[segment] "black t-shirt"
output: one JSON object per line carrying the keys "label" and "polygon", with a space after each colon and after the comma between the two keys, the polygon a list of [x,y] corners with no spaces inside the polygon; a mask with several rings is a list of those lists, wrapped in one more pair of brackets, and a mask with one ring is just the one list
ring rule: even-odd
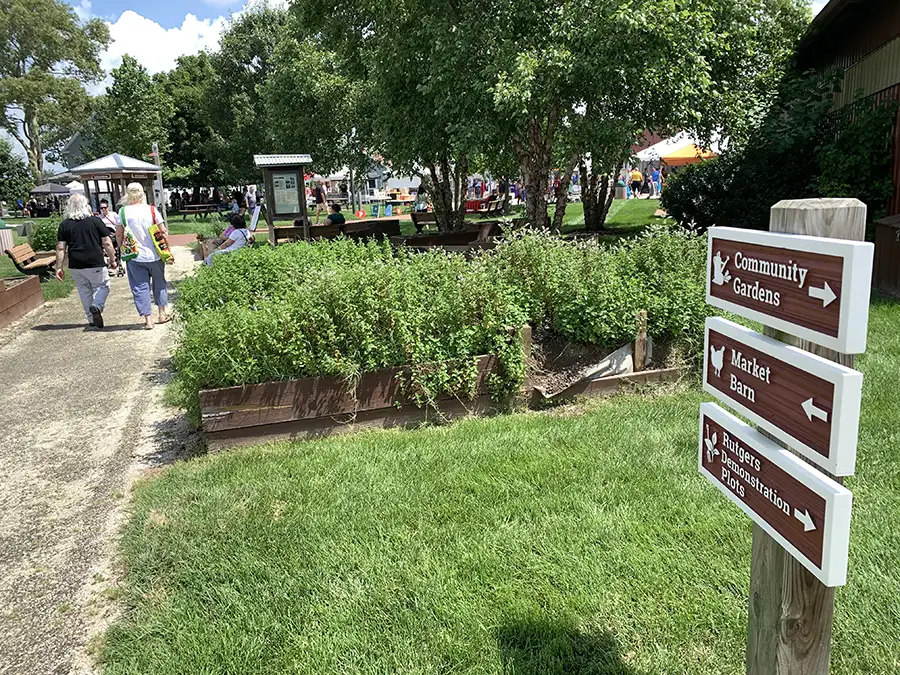
{"label": "black t-shirt", "polygon": [[345,224],[346,220],[343,214],[339,212],[332,212],[328,215],[328,219],[332,225],[340,225]]}
{"label": "black t-shirt", "polygon": [[109,236],[109,231],[102,221],[96,215],[77,220],[67,219],[60,224],[58,231],[58,241],[66,243],[68,247],[69,267],[73,269],[86,269],[106,266],[103,255],[102,238]]}
{"label": "black t-shirt", "polygon": [[316,186],[315,191],[315,200],[317,204],[322,204],[326,203],[326,193],[324,188],[320,186]]}

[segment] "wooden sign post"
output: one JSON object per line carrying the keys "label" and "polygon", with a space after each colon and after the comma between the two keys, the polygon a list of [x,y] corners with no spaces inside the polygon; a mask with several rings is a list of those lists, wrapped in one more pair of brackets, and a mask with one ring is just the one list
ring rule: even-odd
{"label": "wooden sign post", "polygon": [[855,354],[865,350],[873,250],[864,240],[866,206],[855,198],[781,201],[772,208],[770,233],[712,227],[708,234],[707,303],[766,324],[765,337],[724,319],[708,319],[703,388],[763,428],[758,432],[714,404],[701,405],[698,470],[754,521],[748,625],[747,675],[827,675],[829,669],[835,586],[845,583],[852,495],[835,479],[794,456],[788,448],[836,475],[851,475],[854,469],[862,375],[852,369]]}
{"label": "wooden sign post", "polygon": [[[757,524],[753,526],[753,533],[748,630],[747,675],[828,675],[830,664],[835,588],[824,585],[798,561],[789,554]],[[855,199],[829,199],[825,200],[789,200],[780,202],[771,208],[770,231],[856,241],[865,240],[866,205]],[[854,356],[838,352],[767,327],[765,334],[851,368],[855,365]]]}

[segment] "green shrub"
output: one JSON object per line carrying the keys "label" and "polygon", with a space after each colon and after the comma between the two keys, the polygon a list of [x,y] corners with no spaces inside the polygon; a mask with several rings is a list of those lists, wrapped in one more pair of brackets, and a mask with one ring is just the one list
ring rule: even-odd
{"label": "green shrub", "polygon": [[778,98],[766,117],[747,141],[734,144],[718,159],[682,169],[671,176],[663,193],[661,205],[681,225],[702,231],[715,224],[768,230],[771,206],[781,200],[823,197],[855,197],[867,203],[869,220],[880,218],[892,191],[891,163],[897,103],[892,101],[875,102],[871,99],[863,99],[839,109],[833,109],[834,91],[840,84],[840,76],[822,77],[813,73],[787,75],[782,82]]}
{"label": "green shrub", "polygon": [[316,376],[340,376],[352,380],[362,372],[389,366],[425,364],[408,374],[407,392],[422,404],[442,393],[470,398],[474,393],[474,356],[491,353],[499,355],[501,371],[491,384],[496,395],[517,389],[524,377],[524,355],[517,337],[507,329],[523,326],[526,314],[515,301],[514,289],[495,281],[484,267],[470,265],[463,257],[438,253],[422,255],[394,254],[388,244],[359,244],[341,240],[243,251],[217,258],[215,266],[202,268],[196,276],[183,282],[177,308],[183,320],[174,359],[180,374],[193,389]]}
{"label": "green shrub", "polygon": [[36,225],[30,238],[29,242],[33,250],[38,251],[52,251],[56,249],[59,223],[51,220],[52,221],[42,221]]}
{"label": "green shrub", "polygon": [[656,225],[641,236],[610,248],[593,243],[568,243],[547,232],[524,232],[513,236],[481,260],[496,270],[496,276],[514,289],[533,326],[543,326],[568,339],[602,346],[617,347],[634,338],[636,311],[648,310],[649,333],[655,338],[690,343],[692,347],[702,341],[704,320],[708,313],[705,302],[704,275],[706,260],[706,238]]}
{"label": "green shrub", "polygon": [[411,365],[404,381],[408,392],[420,405],[444,393],[470,399],[475,394],[475,356],[490,353],[499,356],[500,370],[491,380],[492,393],[498,396],[518,389],[525,376],[524,352],[513,330],[529,322],[576,341],[615,348],[634,339],[636,312],[646,308],[651,336],[685,344],[699,352],[707,309],[704,299],[705,238],[657,226],[645,235],[613,247],[566,242],[546,232],[521,231],[495,249],[469,261],[459,255],[436,252],[420,254],[392,250],[387,243],[358,244],[345,240],[243,250],[221,257],[181,284],[177,308],[182,321],[174,361],[187,390],[195,395],[198,389],[316,376],[339,376],[351,381],[363,372],[390,366]]}

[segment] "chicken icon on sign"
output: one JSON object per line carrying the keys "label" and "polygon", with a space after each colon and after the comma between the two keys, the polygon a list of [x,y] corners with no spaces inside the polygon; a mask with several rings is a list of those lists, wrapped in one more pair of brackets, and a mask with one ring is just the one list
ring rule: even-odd
{"label": "chicken icon on sign", "polygon": [[724,362],[724,356],[725,346],[720,347],[718,350],[712,345],[710,345],[710,361],[717,377],[721,377],[721,372]]}

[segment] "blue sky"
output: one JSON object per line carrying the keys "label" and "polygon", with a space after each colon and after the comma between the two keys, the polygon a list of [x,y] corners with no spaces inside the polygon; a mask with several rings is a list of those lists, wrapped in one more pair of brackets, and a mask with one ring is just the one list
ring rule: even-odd
{"label": "blue sky", "polygon": [[[244,4],[243,0],[156,0],[152,2],[123,2],[119,0],[93,0],[90,4],[90,13],[111,23],[115,23],[126,9],[130,9],[165,28],[174,28],[182,25],[187,14],[192,14],[201,20],[213,20],[228,13],[240,10]],[[80,6],[80,0],[68,0],[74,6]]]}

